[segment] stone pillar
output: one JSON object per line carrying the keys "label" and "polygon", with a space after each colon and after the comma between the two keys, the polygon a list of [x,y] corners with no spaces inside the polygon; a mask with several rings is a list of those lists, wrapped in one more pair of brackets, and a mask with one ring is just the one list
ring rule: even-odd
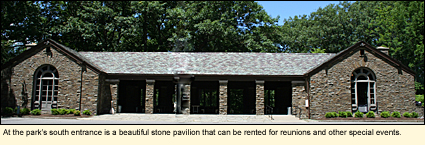
{"label": "stone pillar", "polygon": [[182,102],[182,110],[183,114],[188,115],[190,114],[190,106],[191,108],[190,103],[190,84],[183,84],[183,90],[182,95],[183,93],[182,99],[183,97]]}
{"label": "stone pillar", "polygon": [[145,106],[145,114],[153,114],[154,104],[153,105],[154,95],[153,97],[154,93],[154,86],[155,80],[148,80],[147,78],[146,83],[146,96],[145,101],[146,99]]}
{"label": "stone pillar", "polygon": [[114,113],[117,113],[118,109],[117,105],[118,97],[118,83],[116,84],[110,84],[111,94],[111,102],[112,100],[111,104],[114,110]]}
{"label": "stone pillar", "polygon": [[262,80],[256,80],[256,115],[264,115],[264,107],[265,109],[264,100],[264,82],[266,81]]}
{"label": "stone pillar", "polygon": [[301,117],[299,118],[304,119],[308,118],[308,111],[306,107],[307,93],[305,86],[305,81],[294,81],[290,82],[292,83],[292,114],[296,116],[297,117]]}
{"label": "stone pillar", "polygon": [[219,114],[222,115],[227,115],[227,96],[228,98],[227,88],[228,80],[219,80]]}

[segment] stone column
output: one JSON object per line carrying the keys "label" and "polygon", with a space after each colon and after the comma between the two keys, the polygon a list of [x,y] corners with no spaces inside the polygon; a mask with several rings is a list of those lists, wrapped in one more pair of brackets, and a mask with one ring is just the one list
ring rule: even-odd
{"label": "stone column", "polygon": [[296,117],[300,117],[302,119],[308,118],[308,111],[306,107],[307,93],[305,86],[305,81],[293,81],[291,82],[292,86],[292,114],[296,116]]}
{"label": "stone column", "polygon": [[182,98],[183,96],[182,105],[182,110],[183,114],[188,115],[190,114],[190,87],[192,85],[188,84],[183,84],[183,89],[182,96],[183,94]]}
{"label": "stone column", "polygon": [[219,114],[222,115],[227,115],[227,95],[228,97],[227,88],[228,80],[219,80]]}
{"label": "stone column", "polygon": [[264,100],[264,82],[266,81],[262,80],[256,80],[256,115],[264,115],[264,107],[265,109]]}
{"label": "stone column", "polygon": [[112,100],[111,104],[114,110],[114,113],[117,113],[118,109],[117,111],[118,108],[117,107],[118,93],[117,94],[118,90],[118,83],[116,84],[110,84],[111,94],[111,102]]}
{"label": "stone column", "polygon": [[146,99],[145,106],[145,114],[153,114],[154,104],[153,105],[154,95],[153,97],[154,93],[154,86],[155,80],[148,80],[147,78],[146,83],[146,96],[145,101]]}

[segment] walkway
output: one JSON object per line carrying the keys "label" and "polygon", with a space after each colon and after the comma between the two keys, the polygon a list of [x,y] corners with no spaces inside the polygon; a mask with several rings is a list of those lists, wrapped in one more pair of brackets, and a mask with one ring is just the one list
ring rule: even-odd
{"label": "walkway", "polygon": [[306,123],[306,121],[297,118],[291,115],[273,115],[274,120],[271,120],[268,116],[262,115],[204,115],[193,114],[191,115],[186,115],[178,114],[180,115],[170,114],[143,114],[121,113],[112,115],[108,114],[90,117],[91,118],[77,118],[80,120],[109,120],[132,121],[152,121],[167,122],[190,123],[248,123],[259,124],[266,123],[264,124],[273,123]]}

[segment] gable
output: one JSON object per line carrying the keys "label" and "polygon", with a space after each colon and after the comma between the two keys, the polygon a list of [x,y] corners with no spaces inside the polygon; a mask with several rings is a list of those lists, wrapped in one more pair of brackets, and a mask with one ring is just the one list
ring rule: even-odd
{"label": "gable", "polygon": [[[416,73],[412,70],[398,61],[385,54],[373,47],[369,44],[365,42],[361,41],[352,46],[340,52],[333,57],[328,60],[320,65],[319,65],[312,69],[307,72],[306,75],[311,76],[324,69],[327,69],[347,58],[354,55],[360,55],[359,51],[363,50],[376,57],[380,59],[386,63],[392,66],[401,71],[401,70],[404,71],[413,76],[415,76]],[[367,56],[365,61],[367,62]]]}
{"label": "gable", "polygon": [[97,73],[102,73],[103,71],[96,66],[94,65],[88,60],[82,56],[77,52],[76,51],[62,45],[53,40],[49,39],[45,40],[44,40],[39,43],[34,47],[30,49],[25,51],[19,55],[13,58],[7,62],[3,65],[2,66],[2,70],[9,67],[14,66],[29,58],[43,50],[47,48],[56,50],[56,51],[61,53],[71,60],[75,62],[79,65],[81,65],[86,66],[92,70]]}

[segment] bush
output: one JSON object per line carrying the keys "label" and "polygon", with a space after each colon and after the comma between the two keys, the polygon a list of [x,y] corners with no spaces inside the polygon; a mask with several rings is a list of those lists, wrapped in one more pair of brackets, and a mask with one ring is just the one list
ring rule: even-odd
{"label": "bush", "polygon": [[380,115],[381,117],[386,118],[390,117],[390,115],[389,111],[383,111]]}
{"label": "bush", "polygon": [[333,117],[333,113],[331,112],[327,112],[325,115],[326,118],[332,118]]}
{"label": "bush", "polygon": [[67,114],[71,114],[71,111],[68,109],[64,109],[66,115]]}
{"label": "bush", "polygon": [[84,109],[83,114],[87,115],[91,115],[91,114],[90,110],[85,110]]}
{"label": "bush", "polygon": [[369,118],[375,118],[375,113],[372,111],[368,111],[370,112],[366,113],[366,117]]}
{"label": "bush", "polygon": [[22,115],[29,115],[30,111],[28,108],[22,108],[24,109],[20,109],[22,110],[20,111]]}
{"label": "bush", "polygon": [[13,114],[16,114],[18,109],[16,106],[13,110]]}
{"label": "bush", "polygon": [[69,113],[67,114],[72,114],[77,110],[73,109],[69,109]]}
{"label": "bush", "polygon": [[353,115],[351,111],[347,111],[347,113],[346,111],[347,117],[352,117]]}
{"label": "bush", "polygon": [[9,116],[7,115],[12,115],[13,113],[13,109],[10,107],[5,107],[5,109],[3,111],[4,115]]}
{"label": "bush", "polygon": [[39,109],[35,109],[31,111],[31,114],[36,115],[41,115],[41,110]]}
{"label": "bush", "polygon": [[363,116],[363,113],[359,111],[358,110],[355,114],[355,117],[360,118],[364,117]]}
{"label": "bush", "polygon": [[74,111],[74,116],[80,116],[80,112],[81,111],[78,110]]}
{"label": "bush", "polygon": [[419,117],[419,114],[415,112],[412,112],[411,115],[412,118],[416,118]]}
{"label": "bush", "polygon": [[346,118],[347,117],[347,113],[345,112],[338,111],[340,112],[338,112],[339,116],[339,117],[343,117]]}
{"label": "bush", "polygon": [[400,112],[399,112],[396,111],[392,113],[391,116],[396,118],[400,118],[401,117]]}
{"label": "bush", "polygon": [[339,116],[338,113],[335,112],[331,112],[333,116],[334,117],[338,117]]}
{"label": "bush", "polygon": [[412,116],[409,112],[404,112],[403,115],[404,117],[409,118]]}
{"label": "bush", "polygon": [[59,115],[59,113],[58,109],[51,109],[52,116],[53,115]]}
{"label": "bush", "polygon": [[66,114],[66,109],[58,109],[59,114],[62,115]]}

